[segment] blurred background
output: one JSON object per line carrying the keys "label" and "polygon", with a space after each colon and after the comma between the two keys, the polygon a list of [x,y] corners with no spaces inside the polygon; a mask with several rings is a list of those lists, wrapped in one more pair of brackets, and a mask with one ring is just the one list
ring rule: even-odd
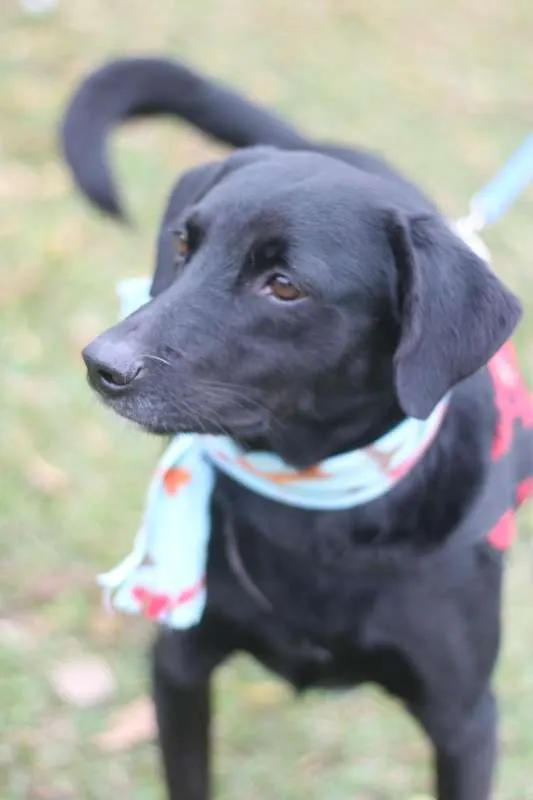
{"label": "blurred background", "polygon": [[[431,193],[450,217],[462,216],[471,197],[533,128],[533,3],[529,0],[373,0],[156,0],[47,0],[0,0],[0,797],[12,800],[62,800],[118,797],[143,800],[161,798],[147,689],[146,650],[150,625],[105,615],[94,574],[115,564],[128,550],[139,520],[146,484],[160,445],[102,409],[87,388],[79,352],[83,345],[116,317],[115,280],[150,271],[157,222],[166,193],[179,172],[218,152],[197,133],[175,122],[140,123],[121,132],[114,141],[114,158],[136,227],[120,228],[98,216],[76,194],[58,156],[56,134],[64,103],[85,72],[112,56],[141,53],[174,55],[277,109],[315,136],[359,143],[385,154]],[[372,688],[340,696],[313,695],[295,702],[286,689],[244,657],[224,667],[217,680],[217,798],[256,800],[394,800],[427,796],[430,768],[425,742],[402,711]],[[533,511],[525,509],[506,584],[506,633],[498,680],[503,709],[503,752],[498,799],[517,800],[530,796],[533,753],[533,558],[528,547]],[[487,236],[497,269],[518,292],[529,310],[518,337],[525,373],[533,380],[533,194],[531,190]]]}

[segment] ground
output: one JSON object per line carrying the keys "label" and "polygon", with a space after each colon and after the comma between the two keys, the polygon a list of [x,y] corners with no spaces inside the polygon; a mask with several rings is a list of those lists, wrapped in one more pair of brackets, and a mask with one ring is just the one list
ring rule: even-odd
{"label": "ground", "polygon": [[[193,132],[172,122],[143,124],[117,136],[113,153],[136,227],[119,228],[99,217],[76,195],[58,157],[56,131],[63,104],[83,72],[113,55],[141,52],[174,54],[274,107],[317,136],[363,144],[384,153],[428,189],[451,218],[465,212],[470,195],[485,182],[532,128],[533,6],[530,0],[449,0],[430,6],[423,0],[312,0],[204,0],[148,3],[135,0],[59,0],[57,11],[41,17],[24,15],[14,0],[3,3],[0,31],[0,223],[2,274],[0,288],[0,475],[0,796],[14,800],[96,800],[116,796],[146,800],[162,797],[153,744],[144,744],[110,755],[94,739],[108,727],[111,713],[146,692],[145,649],[149,626],[105,617],[93,576],[116,562],[127,550],[138,521],[144,489],[159,446],[100,407],[86,387],[79,352],[84,343],[115,318],[114,283],[118,278],[150,271],[156,220],[175,174],[217,151]],[[298,701],[247,659],[239,659],[222,670],[217,683],[217,799],[278,800],[394,800],[427,796],[429,781],[428,754],[422,737],[400,710],[372,689],[336,697],[315,696]],[[526,508],[509,572],[505,602],[506,634],[498,679],[503,711],[503,752],[498,799],[521,800],[530,793],[533,734],[530,711],[533,700],[533,559],[528,548],[533,516]],[[496,268],[523,297],[527,315],[517,338],[525,371],[533,379],[532,220],[533,198],[531,191],[487,236]],[[112,670],[118,685],[108,701],[85,710],[58,697],[50,678],[59,664],[99,654]]]}

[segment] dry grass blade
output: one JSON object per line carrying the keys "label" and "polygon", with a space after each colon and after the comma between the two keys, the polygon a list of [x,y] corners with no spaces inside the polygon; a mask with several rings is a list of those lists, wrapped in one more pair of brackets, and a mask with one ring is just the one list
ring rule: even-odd
{"label": "dry grass blade", "polygon": [[110,717],[108,728],[95,738],[95,744],[102,750],[108,752],[117,752],[126,750],[154,739],[156,732],[156,724],[153,703],[149,697],[141,697],[123,707]]}

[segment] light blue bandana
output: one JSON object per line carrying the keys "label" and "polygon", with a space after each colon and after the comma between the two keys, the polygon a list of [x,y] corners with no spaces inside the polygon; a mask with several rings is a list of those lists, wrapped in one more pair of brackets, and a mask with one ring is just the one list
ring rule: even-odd
{"label": "light blue bandana", "polygon": [[[332,457],[309,469],[297,472],[276,455],[266,452],[243,452],[230,437],[193,434],[174,437],[159,463],[149,488],[143,522],[130,555],[112,571],[100,576],[99,582],[111,594],[114,607],[128,613],[142,613],[173,628],[187,628],[200,622],[206,601],[206,564],[210,530],[210,500],[217,468],[248,488],[276,502],[311,510],[340,510],[367,503],[388,492],[423,455],[439,430],[448,402],[445,397],[426,420],[407,419],[370,446]],[[144,278],[120,283],[117,289],[125,316],[149,300],[150,282]]]}

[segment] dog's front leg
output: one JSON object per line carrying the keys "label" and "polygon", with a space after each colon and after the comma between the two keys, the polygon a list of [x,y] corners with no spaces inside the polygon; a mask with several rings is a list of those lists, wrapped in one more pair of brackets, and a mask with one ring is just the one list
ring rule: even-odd
{"label": "dog's front leg", "polygon": [[190,635],[173,632],[160,635],[153,652],[153,695],[155,704],[160,748],[169,800],[210,800],[210,676],[215,666],[223,660],[225,653],[199,652],[195,642],[191,648]]}
{"label": "dog's front leg", "polygon": [[168,681],[165,677],[156,674],[154,681],[154,692],[161,752],[169,800],[210,800],[210,710],[209,681],[195,687],[181,687]]}
{"label": "dog's front leg", "polygon": [[489,800],[492,796],[492,784],[497,755],[497,707],[492,693],[488,690],[475,709],[462,723],[457,729],[448,731],[444,737],[429,725],[425,726],[435,746],[436,792],[437,800]]}

